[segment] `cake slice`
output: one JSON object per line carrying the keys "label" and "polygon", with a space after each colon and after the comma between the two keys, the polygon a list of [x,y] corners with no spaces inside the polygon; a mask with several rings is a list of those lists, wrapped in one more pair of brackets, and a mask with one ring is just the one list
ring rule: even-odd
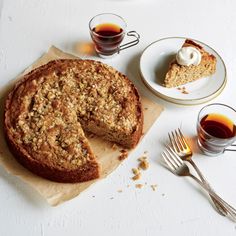
{"label": "cake slice", "polygon": [[203,47],[191,40],[187,39],[186,39],[182,47],[182,48],[189,47],[197,49],[200,53],[201,59],[199,64],[197,65],[192,64],[190,65],[182,65],[177,62],[177,59],[175,59],[170,63],[169,68],[164,80],[164,86],[168,88],[175,87],[194,81],[201,78],[209,76],[215,73],[216,69],[216,59],[214,55],[210,54],[206,51],[205,51]]}

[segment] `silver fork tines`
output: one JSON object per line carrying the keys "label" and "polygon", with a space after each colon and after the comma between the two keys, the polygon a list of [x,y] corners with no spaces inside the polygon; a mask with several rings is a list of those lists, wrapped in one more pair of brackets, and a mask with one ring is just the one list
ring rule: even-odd
{"label": "silver fork tines", "polygon": [[[169,164],[168,166],[172,168],[172,170],[175,170],[181,166],[183,162],[182,160],[175,152],[170,146],[166,146],[166,150],[164,151],[163,151],[162,155],[167,164]],[[175,157],[176,158],[171,158],[171,155],[174,155]]]}
{"label": "silver fork tines", "polygon": [[175,132],[171,131],[171,135],[169,132],[168,134],[171,145],[175,152],[179,154],[183,154],[185,155],[192,156],[192,152],[184,137],[184,136],[179,128],[178,127],[178,132],[177,130],[173,131]]}

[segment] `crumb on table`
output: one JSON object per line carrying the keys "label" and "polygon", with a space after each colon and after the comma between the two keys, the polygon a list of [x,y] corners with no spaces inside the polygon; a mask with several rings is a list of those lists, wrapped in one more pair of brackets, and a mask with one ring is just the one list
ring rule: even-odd
{"label": "crumb on table", "polygon": [[147,170],[149,167],[149,162],[147,161],[147,157],[145,156],[141,156],[143,157],[138,158],[139,164],[139,168],[141,168],[143,170]]}
{"label": "crumb on table", "polygon": [[142,157],[138,158],[138,161],[142,161],[147,159],[147,157],[145,156],[140,156]]}
{"label": "crumb on table", "polygon": [[157,187],[157,184],[154,184],[149,186],[151,187],[153,191],[156,191]]}
{"label": "crumb on table", "polygon": [[142,170],[147,170],[149,167],[149,162],[145,159],[144,159],[140,161],[139,166]]}
{"label": "crumb on table", "polygon": [[141,189],[143,186],[143,184],[136,184],[135,187]]}
{"label": "crumb on table", "polygon": [[135,181],[140,179],[141,177],[141,173],[139,173],[135,175],[132,177],[132,181],[133,179]]}
{"label": "crumb on table", "polygon": [[136,175],[140,173],[139,169],[137,168],[132,168],[132,171],[134,175]]}
{"label": "crumb on table", "polygon": [[141,178],[141,174],[139,169],[137,168],[132,168],[132,171],[134,175],[132,178],[132,180],[135,180],[133,181],[140,179]]}

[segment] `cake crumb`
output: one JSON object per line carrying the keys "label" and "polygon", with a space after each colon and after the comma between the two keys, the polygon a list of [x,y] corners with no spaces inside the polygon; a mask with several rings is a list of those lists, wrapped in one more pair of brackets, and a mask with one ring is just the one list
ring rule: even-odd
{"label": "cake crumb", "polygon": [[132,177],[132,181],[133,179],[135,181],[140,179],[141,177],[141,173],[139,173],[135,175]]}
{"label": "cake crumb", "polygon": [[128,188],[131,186],[128,184],[127,187]]}
{"label": "cake crumb", "polygon": [[178,87],[177,90],[178,90],[183,94],[189,94],[189,92],[187,91],[185,86],[181,87]]}
{"label": "cake crumb", "polygon": [[149,167],[149,162],[148,162],[146,154],[149,152],[145,151],[143,155],[144,156],[139,157],[137,160],[139,163],[137,167],[136,168],[132,168],[132,171],[134,175],[131,179],[135,181],[140,179],[141,177],[141,171],[143,170],[147,170]]}
{"label": "cake crumb", "polygon": [[148,110],[148,108],[146,107],[143,109]]}
{"label": "cake crumb", "polygon": [[183,90],[182,93],[184,94],[188,94],[190,93],[185,90]]}
{"label": "cake crumb", "polygon": [[178,90],[183,94],[189,94],[189,92],[187,91],[185,86],[181,87],[177,87],[177,91]]}
{"label": "cake crumb", "polygon": [[138,161],[142,161],[147,159],[147,157],[145,156],[141,156],[143,157],[138,158]]}
{"label": "cake crumb", "polygon": [[155,185],[150,185],[150,186],[154,192],[155,191],[156,191],[157,188],[157,184],[153,184]]}
{"label": "cake crumb", "polygon": [[127,150],[122,149],[120,152],[119,158],[118,156],[119,161],[122,161],[128,157],[128,153]]}
{"label": "cake crumb", "polygon": [[136,175],[140,173],[139,169],[135,168],[132,168],[132,171],[134,175]]}
{"label": "cake crumb", "polygon": [[140,161],[139,166],[142,170],[147,170],[149,167],[149,162],[145,159],[144,159]]}
{"label": "cake crumb", "polygon": [[137,168],[132,168],[132,171],[134,175],[132,178],[132,180],[135,180],[133,181],[140,179],[141,178],[141,174],[139,169]]}
{"label": "cake crumb", "polygon": [[136,184],[135,187],[141,189],[143,186],[143,184]]}
{"label": "cake crumb", "polygon": [[141,156],[143,157],[138,158],[139,164],[139,168],[143,170],[147,170],[149,167],[149,162],[147,160],[147,156],[143,155],[145,156]]}
{"label": "cake crumb", "polygon": [[122,193],[123,192],[122,189],[117,190],[118,193]]}

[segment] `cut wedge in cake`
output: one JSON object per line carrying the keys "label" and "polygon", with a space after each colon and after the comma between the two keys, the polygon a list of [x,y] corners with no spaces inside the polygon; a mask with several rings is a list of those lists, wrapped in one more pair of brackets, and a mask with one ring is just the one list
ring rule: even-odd
{"label": "cut wedge in cake", "polygon": [[52,61],[36,69],[24,76],[9,94],[5,104],[5,109],[4,126],[6,137],[10,150],[18,161],[29,170],[38,175],[51,180],[59,182],[81,182],[91,180],[99,177],[99,164],[97,159],[90,146],[85,134],[87,132],[100,136],[103,139],[119,144],[124,148],[133,148],[138,142],[142,134],[143,120],[143,114],[139,95],[133,83],[124,75],[117,71],[113,68],[100,62],[89,60],[65,60]]}
{"label": "cut wedge in cake", "polygon": [[193,50],[192,51],[188,56],[191,61],[191,57],[196,55],[193,54],[198,54],[200,57],[196,60],[201,59],[197,62],[199,63],[187,64],[182,64],[178,61],[178,57],[171,62],[169,66],[169,68],[164,80],[164,84],[163,85],[168,88],[175,87],[191,82],[204,77],[210,76],[214,74],[216,70],[216,59],[214,55],[210,54],[206,51],[205,51],[203,47],[191,40],[187,39],[186,39],[181,49],[186,51],[184,52],[185,54],[188,49],[188,48]]}

